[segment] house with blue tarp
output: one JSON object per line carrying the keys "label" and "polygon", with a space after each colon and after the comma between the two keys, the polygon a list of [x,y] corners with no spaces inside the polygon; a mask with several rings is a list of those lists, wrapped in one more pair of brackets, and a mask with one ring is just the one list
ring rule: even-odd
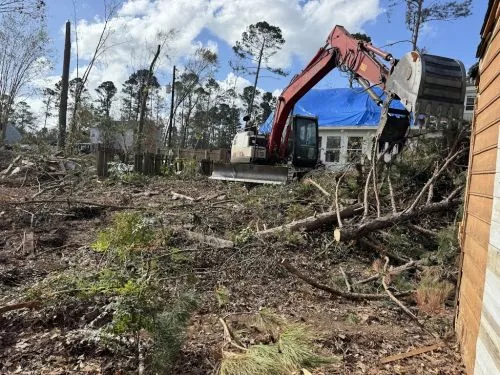
{"label": "house with blue tarp", "polygon": [[[312,89],[295,104],[293,113],[318,117],[320,154],[321,161],[330,166],[345,164],[349,161],[359,159],[362,153],[367,153],[371,146],[372,139],[375,134],[382,111],[362,88],[335,88],[333,89]],[[274,112],[260,128],[261,133],[269,133],[271,129],[271,124]],[[393,101],[391,107],[402,109],[402,104],[398,101]],[[375,87],[374,91],[384,99],[382,90]]]}

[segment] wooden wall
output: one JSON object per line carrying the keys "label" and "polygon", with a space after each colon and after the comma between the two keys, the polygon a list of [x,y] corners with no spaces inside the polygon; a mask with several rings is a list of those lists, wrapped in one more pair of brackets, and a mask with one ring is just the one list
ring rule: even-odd
{"label": "wooden wall", "polygon": [[462,269],[460,287],[458,297],[458,311],[456,323],[457,333],[461,346],[465,365],[469,374],[487,374],[500,363],[500,353],[498,349],[498,339],[500,332],[500,311],[495,311],[500,297],[500,289],[491,289],[498,286],[496,275],[500,275],[497,260],[496,252],[492,252],[491,235],[497,236],[500,229],[500,206],[496,216],[493,209],[495,195],[500,195],[500,187],[495,188],[495,183],[500,184],[500,164],[497,160],[499,141],[500,111],[500,42],[498,13],[498,0],[494,0],[482,31],[483,40],[486,44],[480,57],[479,73],[480,77],[471,137],[471,152],[464,218],[464,234],[462,240]]}

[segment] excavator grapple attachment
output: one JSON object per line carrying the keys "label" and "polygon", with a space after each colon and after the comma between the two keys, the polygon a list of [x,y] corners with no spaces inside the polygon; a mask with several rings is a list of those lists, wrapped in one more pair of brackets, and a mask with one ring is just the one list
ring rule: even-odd
{"label": "excavator grapple attachment", "polygon": [[213,172],[209,179],[249,183],[266,184],[284,184],[288,181],[289,169],[287,166],[275,166],[269,165],[247,164],[214,163],[213,168]]}
{"label": "excavator grapple attachment", "polygon": [[449,120],[462,118],[466,86],[465,75],[465,69],[463,63],[457,60],[433,55],[423,54],[413,51],[403,56],[394,67],[387,80],[386,90],[398,96],[401,102],[409,112],[413,114],[413,118],[418,120],[423,117],[434,116],[438,121],[444,118]]}

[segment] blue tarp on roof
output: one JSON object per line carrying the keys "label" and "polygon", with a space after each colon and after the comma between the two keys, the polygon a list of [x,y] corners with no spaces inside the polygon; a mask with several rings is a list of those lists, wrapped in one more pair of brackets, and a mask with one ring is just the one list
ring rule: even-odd
{"label": "blue tarp on roof", "polygon": [[[312,89],[298,101],[294,108],[293,113],[318,117],[318,123],[320,127],[331,126],[376,126],[379,121],[381,110],[369,96],[368,93],[361,88],[336,88],[334,89]],[[260,128],[261,133],[269,133],[271,129],[271,123],[274,115],[274,111]],[[395,100],[391,103],[391,107],[400,109],[404,108],[400,102]],[[384,99],[383,91],[377,87],[373,87],[375,92]]]}

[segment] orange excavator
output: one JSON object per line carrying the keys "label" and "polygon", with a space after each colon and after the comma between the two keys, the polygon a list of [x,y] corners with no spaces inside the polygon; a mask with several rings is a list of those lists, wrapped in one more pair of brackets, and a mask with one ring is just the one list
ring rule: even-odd
{"label": "orange excavator", "polygon": [[[279,97],[272,122],[270,134],[259,134],[258,129],[246,116],[247,125],[244,130],[236,134],[232,142],[230,163],[215,163],[210,179],[257,183],[282,184],[316,167],[319,159],[318,138],[318,117],[290,115],[296,102],[331,71],[336,68],[344,72],[350,72],[369,95],[381,108],[381,116],[374,141],[378,143],[378,152],[386,161],[400,152],[404,145],[410,124],[415,122],[424,123],[426,118],[433,117],[439,121],[444,118],[449,122],[462,119],[466,84],[464,65],[458,60],[411,51],[399,59],[367,42],[355,39],[343,26],[336,25],[325,43],[303,70],[294,77]],[[399,100],[405,109],[395,109],[391,107],[392,100]],[[381,97],[372,89],[377,86],[386,94]]]}

